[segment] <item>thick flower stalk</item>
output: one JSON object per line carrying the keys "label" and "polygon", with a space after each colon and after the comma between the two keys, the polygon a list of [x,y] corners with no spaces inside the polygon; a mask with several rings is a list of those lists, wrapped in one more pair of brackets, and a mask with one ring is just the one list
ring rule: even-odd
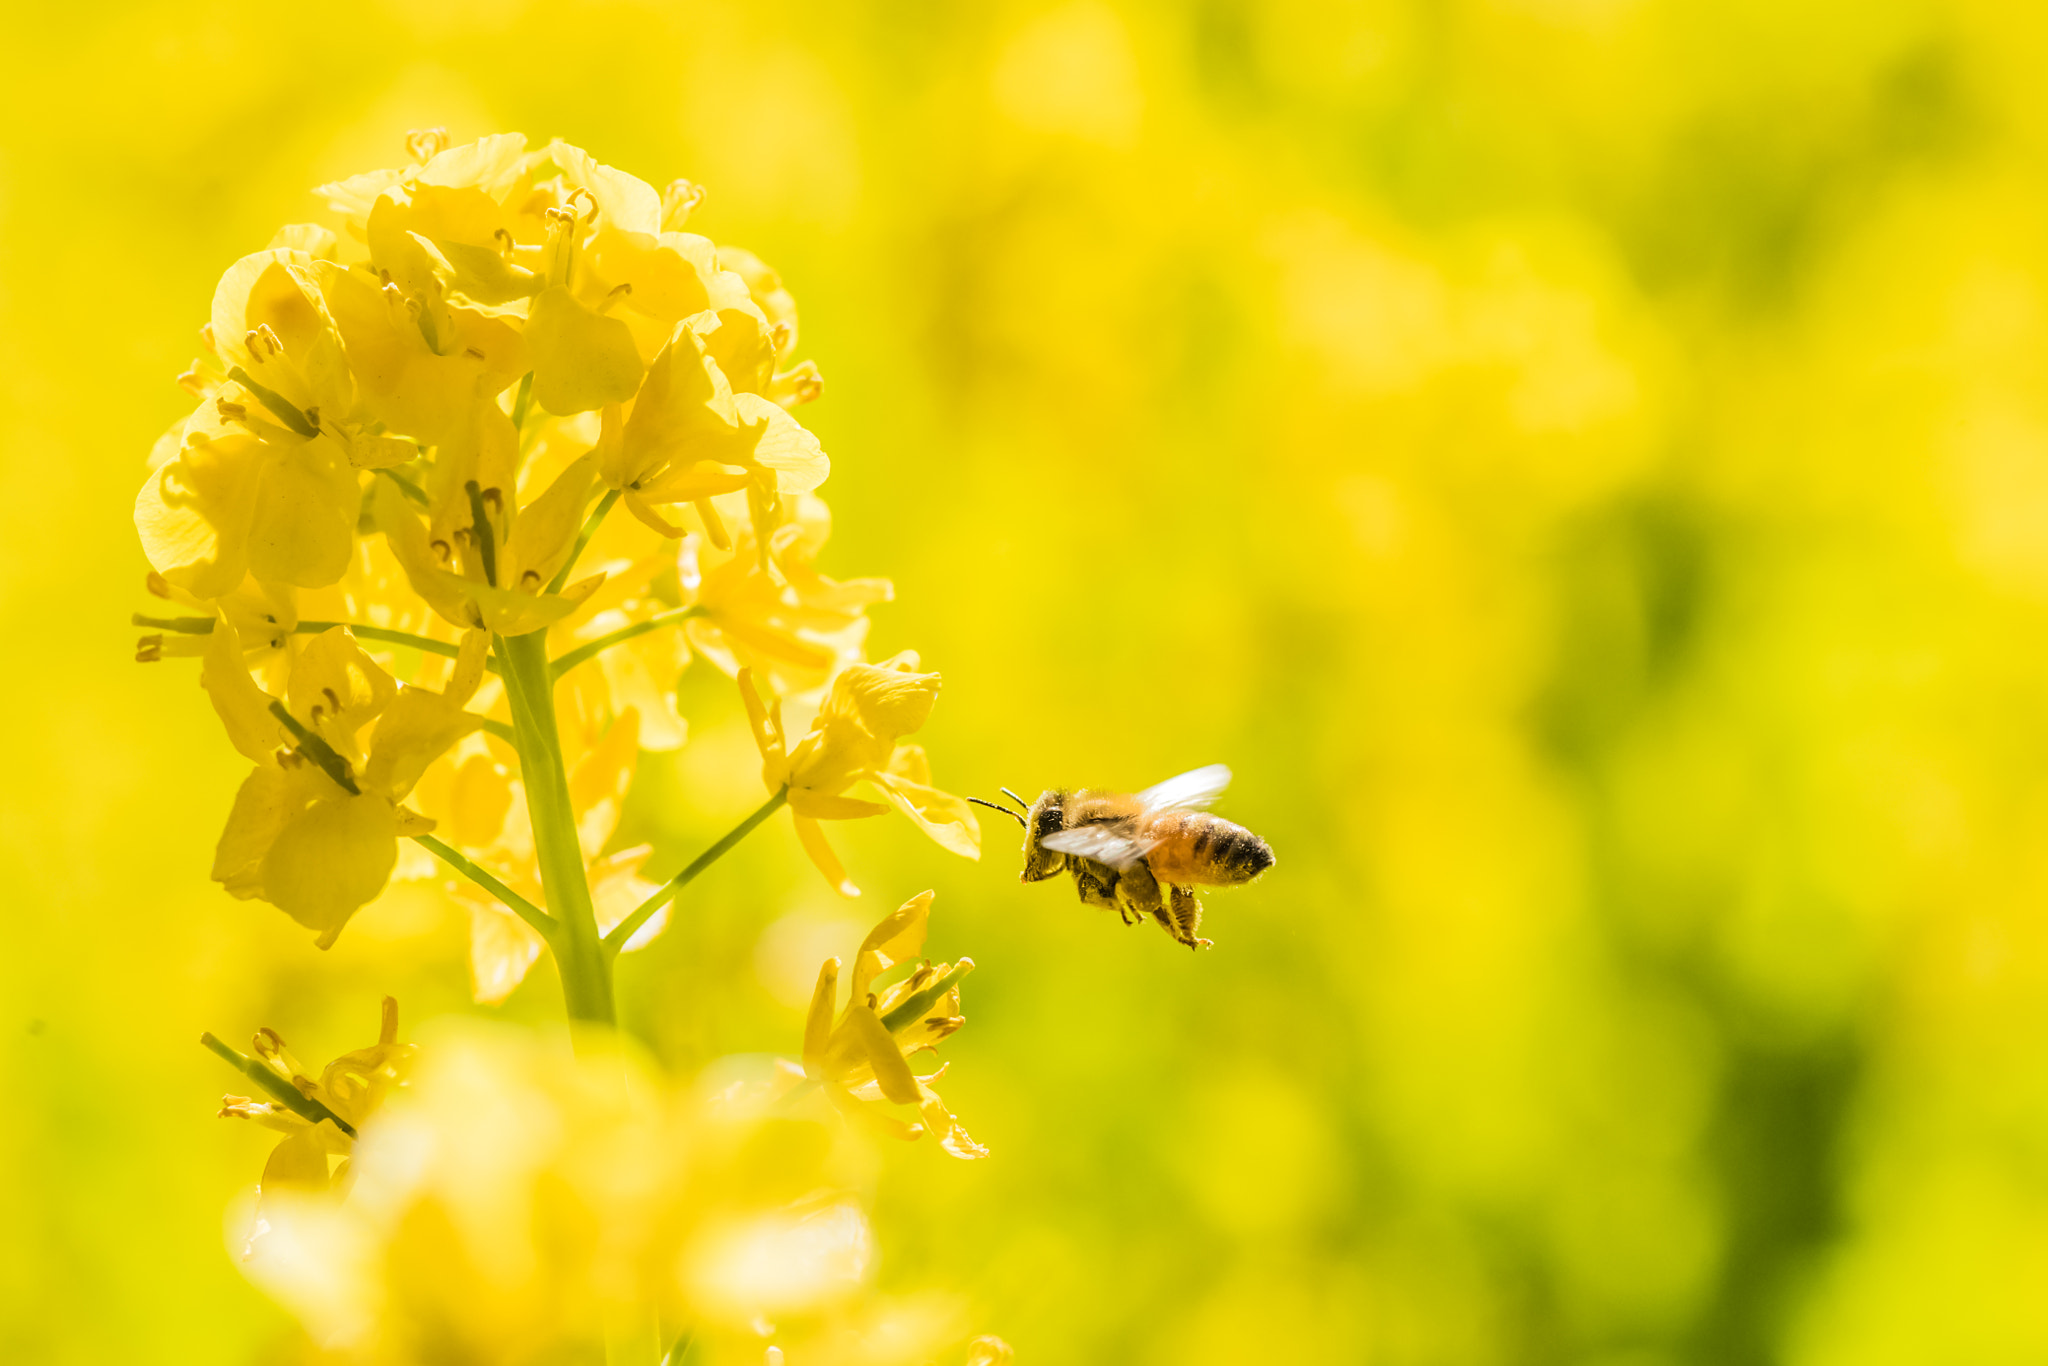
{"label": "thick flower stalk", "polygon": [[[700,192],[680,181],[665,194],[561,141],[532,149],[516,134],[455,146],[433,132],[409,139],[410,163],[321,187],[333,225],[294,224],[227,269],[212,299],[200,357],[181,380],[197,403],[157,444],[134,513],[160,607],[139,615],[138,660],[194,659],[231,742],[252,764],[217,848],[212,875],[234,896],[270,902],[310,929],[324,948],[397,877],[444,885],[471,914],[476,995],[499,1000],[551,951],[574,1019],[610,1022],[615,957],[660,932],[663,909],[686,882],[784,800],[783,790],[669,884],[641,878],[646,851],[609,848],[640,748],[673,749],[688,739],[674,681],[693,655],[801,707],[832,683],[831,715],[874,692],[859,669],[868,606],[891,597],[886,580],[828,578],[816,565],[831,522],[816,492],[831,462],[793,412],[821,392],[817,368],[796,358],[797,309],[781,279],[754,256],[685,230]],[[844,762],[800,745],[786,785],[813,857],[831,858],[812,822],[883,809],[825,800],[864,775],[950,847],[971,854],[978,838],[965,806],[931,789],[918,751],[891,752],[911,717],[861,713],[862,752]]]}

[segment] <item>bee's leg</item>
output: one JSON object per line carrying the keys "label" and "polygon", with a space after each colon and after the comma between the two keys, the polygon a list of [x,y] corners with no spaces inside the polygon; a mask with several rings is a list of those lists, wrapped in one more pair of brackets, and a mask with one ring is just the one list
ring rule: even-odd
{"label": "bee's leg", "polygon": [[1116,871],[1104,865],[1077,858],[1070,858],[1069,863],[1079,898],[1084,904],[1102,909],[1121,909],[1116,893],[1119,879]]}
{"label": "bee's leg", "polygon": [[1162,898],[1160,885],[1147,865],[1142,860],[1122,872],[1119,888],[1120,895],[1137,915],[1150,917],[1170,934],[1179,937]]}
{"label": "bee's leg", "polygon": [[1173,923],[1175,939],[1193,949],[1211,947],[1212,941],[1197,936],[1201,915],[1201,903],[1189,887],[1173,885],[1168,888],[1170,894],[1168,911]]}

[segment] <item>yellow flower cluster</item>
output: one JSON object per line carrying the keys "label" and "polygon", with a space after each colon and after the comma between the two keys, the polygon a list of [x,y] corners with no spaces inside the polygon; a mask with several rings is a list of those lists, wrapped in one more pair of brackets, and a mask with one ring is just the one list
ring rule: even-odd
{"label": "yellow flower cluster", "polygon": [[[295,1314],[334,1362],[481,1362],[657,1359],[682,1340],[695,1359],[762,1361],[771,1348],[793,1363],[924,1363],[965,1336],[957,1307],[945,1302],[890,1300],[873,1293],[874,1233],[862,1202],[863,1154],[830,1125],[789,1112],[771,1075],[677,1089],[625,1050],[573,1058],[521,1031],[475,1026],[444,1030],[424,1051],[409,1084],[387,1103],[357,1145],[348,1199],[300,1186],[267,1195],[244,1270]],[[999,1339],[968,1343],[966,1360],[993,1363],[1009,1359]]]}
{"label": "yellow flower cluster", "polygon": [[[520,752],[519,701],[505,683],[508,640],[544,641],[548,688],[561,691],[558,749],[600,932],[609,932],[659,889],[639,875],[647,851],[608,849],[639,751],[685,743],[674,680],[694,653],[741,680],[750,710],[767,718],[759,690],[806,708],[829,688],[813,741],[797,745],[784,776],[803,842],[836,886],[853,891],[814,823],[887,809],[841,793],[862,778],[951,850],[974,857],[980,834],[966,805],[932,788],[921,750],[889,747],[928,711],[937,676],[860,665],[870,605],[891,597],[884,579],[831,580],[816,568],[831,518],[816,494],[830,461],[791,411],[821,392],[817,368],[796,358],[797,309],[777,275],[755,257],[685,230],[699,192],[680,181],[664,193],[559,141],[533,148],[509,133],[454,147],[432,131],[409,139],[410,163],[321,187],[336,226],[294,225],[228,269],[215,293],[199,359],[182,379],[198,403],[158,442],[134,511],[156,594],[188,614],[148,617],[138,659],[192,655],[234,746],[253,763],[220,841],[212,875],[235,896],[267,900],[315,932],[323,948],[396,876],[441,880],[471,908],[475,994],[494,1001],[515,987],[544,946],[548,874],[530,826],[534,777]],[[530,905],[530,916],[400,840],[431,833]],[[881,699],[872,680],[886,670],[911,679],[901,700]],[[660,931],[658,916],[633,927],[630,948]]]}
{"label": "yellow flower cluster", "polygon": [[[911,1062],[963,1026],[959,981],[974,963],[922,962],[931,892],[886,915],[859,948],[842,1008],[837,959],[823,965],[796,1061],[709,1090],[656,1080],[614,1033],[613,960],[660,932],[683,885],[785,804],[805,852],[838,890],[857,894],[819,823],[901,811],[947,851],[977,858],[980,830],[966,802],[935,787],[924,750],[901,741],[927,722],[941,683],[911,652],[864,664],[868,607],[892,596],[887,581],[824,575],[826,454],[790,411],[820,393],[817,369],[795,359],[796,306],[758,259],[684,230],[698,193],[680,181],[663,194],[559,141],[538,149],[509,134],[454,148],[436,132],[410,139],[411,163],[322,187],[337,227],[291,226],[223,276],[188,385],[198,406],[159,442],[134,510],[156,594],[184,614],[145,617],[139,660],[189,657],[232,745],[252,766],[233,802],[211,874],[232,895],[273,903],[328,945],[396,877],[440,884],[469,912],[473,995],[502,1000],[547,950],[557,958],[577,1056],[527,1034],[452,1029],[416,1055],[387,1000],[379,1040],[310,1074],[267,1029],[248,1055],[203,1038],[263,1094],[227,1097],[222,1111],[283,1133],[265,1168],[245,1268],[305,1324],[322,1359],[346,1362],[665,1360],[684,1334],[696,1359],[866,1363],[921,1361],[966,1335],[948,1312],[881,1304],[867,1291],[873,1243],[842,1114],[901,1139],[929,1134],[955,1158],[986,1156]],[[639,754],[687,743],[675,679],[695,654],[735,680],[761,752],[767,801],[667,883],[644,877],[649,847],[613,848]],[[1010,1359],[1000,1339],[974,1338],[964,1359],[987,1366]]]}

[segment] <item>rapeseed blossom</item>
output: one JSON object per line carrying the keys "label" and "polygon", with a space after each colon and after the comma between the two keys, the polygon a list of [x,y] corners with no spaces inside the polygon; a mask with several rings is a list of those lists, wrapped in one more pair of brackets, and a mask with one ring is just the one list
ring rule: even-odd
{"label": "rapeseed blossom", "polygon": [[[138,661],[191,662],[231,745],[253,766],[231,803],[211,873],[232,896],[275,904],[327,946],[395,880],[441,890],[468,920],[473,997],[501,1002],[551,951],[577,1051],[517,1031],[449,1028],[422,1051],[397,1043],[396,1005],[387,999],[379,1039],[311,1074],[266,1030],[249,1058],[205,1037],[268,1098],[227,1097],[222,1112],[278,1129],[243,1266],[336,1362],[660,1359],[680,1335],[719,1354],[805,1361],[958,1358],[958,1329],[870,1294],[875,1241],[847,1128],[794,1112],[799,1088],[904,1138],[928,1131],[955,1157],[985,1156],[911,1061],[961,1027],[959,980],[974,963],[920,963],[931,893],[886,916],[860,947],[840,1010],[837,960],[825,964],[804,1032],[803,1062],[717,1088],[661,1079],[615,1033],[613,961],[661,934],[682,887],[786,801],[810,859],[853,893],[817,822],[901,810],[947,850],[978,857],[980,829],[964,801],[934,787],[923,749],[900,742],[925,724],[940,682],[911,653],[864,664],[868,608],[893,597],[887,579],[826,574],[828,456],[795,414],[823,390],[817,367],[797,356],[797,304],[765,262],[685,229],[702,192],[679,180],[665,194],[567,144],[498,134],[462,146],[429,129],[407,139],[408,163],[320,187],[334,224],[290,224],[223,274],[183,384],[196,405],[155,444],[133,514],[151,570]],[[651,846],[613,848],[640,754],[688,743],[675,680],[696,655],[738,680],[762,754],[769,800],[666,884],[643,876]],[[784,736],[783,702],[816,717],[793,743]],[[969,1361],[1008,1360],[979,1338]]]}
{"label": "rapeseed blossom", "polygon": [[289,1099],[260,1100],[232,1094],[223,1097],[220,1116],[247,1119],[286,1135],[265,1163],[259,1188],[267,1201],[288,1191],[323,1192],[345,1187],[350,1176],[349,1159],[358,1133],[392,1093],[403,1085],[417,1049],[397,1043],[398,1017],[396,1000],[387,997],[384,1001],[377,1043],[343,1054],[326,1065],[315,1080],[272,1029],[263,1029],[254,1037],[251,1075]]}
{"label": "rapeseed blossom", "polygon": [[[237,895],[272,901],[331,943],[354,913],[422,861],[398,855],[398,840],[438,833],[544,913],[533,853],[481,808],[518,820],[514,699],[494,678],[476,687],[473,649],[500,673],[503,642],[547,633],[579,712],[603,730],[636,724],[642,746],[670,750],[687,740],[673,681],[695,652],[781,696],[810,695],[860,657],[868,607],[891,597],[884,579],[833,580],[816,567],[830,519],[815,493],[831,464],[791,412],[821,392],[817,370],[796,356],[797,308],[783,281],[755,256],[682,229],[700,192],[687,185],[664,195],[572,146],[499,134],[460,146],[431,131],[409,141],[412,162],[320,188],[337,225],[292,224],[223,275],[186,383],[198,404],[158,444],[135,514],[157,594],[194,613],[143,640],[138,659],[203,655],[205,680],[238,748],[255,762],[216,857],[215,877]],[[513,922],[501,899],[479,924],[478,991],[496,997],[522,976],[540,921]],[[875,773],[949,848],[971,849],[972,816],[922,782],[915,751]],[[303,741],[269,707],[338,667],[366,691],[316,718],[294,700]],[[634,855],[599,844],[581,851],[611,913],[644,889]],[[395,686],[404,650],[469,659],[461,687]],[[323,637],[346,625],[347,661]],[[461,820],[444,804],[459,791],[472,801]],[[202,646],[215,620],[228,639]]]}
{"label": "rapeseed blossom", "polygon": [[[912,1071],[908,1059],[931,1049],[966,1023],[960,1012],[959,979],[975,966],[967,957],[954,964],[924,962],[908,975],[878,992],[873,989],[877,977],[922,952],[934,893],[927,890],[879,921],[860,945],[850,977],[847,1004],[834,1021],[840,961],[833,957],[822,965],[805,1025],[803,1056],[805,1077],[821,1086],[834,1104],[909,1140],[931,1132],[946,1151],[959,1158],[981,1158],[989,1154],[948,1111],[932,1086],[945,1067],[920,1075]],[[873,1100],[919,1107],[923,1125],[909,1124],[865,1105]]]}
{"label": "rapeseed blossom", "polygon": [[[780,701],[763,701],[750,670],[740,670],[739,683],[763,762],[762,779],[770,791],[785,790],[799,840],[815,865],[843,895],[859,895],[817,824],[823,820],[856,819],[883,814],[894,805],[944,848],[968,858],[979,858],[980,825],[964,800],[931,785],[929,762],[921,747],[898,744],[900,736],[918,731],[928,718],[940,686],[939,674],[917,672],[918,655],[905,651],[878,665],[853,664],[838,673],[808,732],[791,746],[784,726]],[[847,789],[865,781],[888,805],[846,795]]]}

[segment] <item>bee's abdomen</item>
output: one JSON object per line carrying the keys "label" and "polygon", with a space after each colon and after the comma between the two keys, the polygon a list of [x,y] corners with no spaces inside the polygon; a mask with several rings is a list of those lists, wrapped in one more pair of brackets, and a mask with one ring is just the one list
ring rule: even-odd
{"label": "bee's abdomen", "polygon": [[1147,859],[1157,879],[1168,884],[1227,886],[1249,881],[1274,864],[1274,855],[1265,841],[1244,827],[1208,813],[1189,813],[1163,818],[1151,830],[1162,841]]}

